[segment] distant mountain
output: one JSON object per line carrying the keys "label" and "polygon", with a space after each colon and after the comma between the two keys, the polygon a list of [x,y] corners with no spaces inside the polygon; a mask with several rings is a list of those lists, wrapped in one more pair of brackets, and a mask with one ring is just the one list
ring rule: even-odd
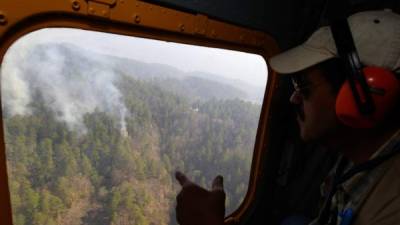
{"label": "distant mountain", "polygon": [[190,76],[211,80],[214,81],[231,86],[240,90],[246,93],[246,98],[243,100],[249,100],[254,102],[261,103],[263,99],[264,95],[265,89],[266,84],[260,84],[260,86],[255,86],[247,83],[240,80],[234,79],[228,79],[219,75],[211,73],[198,71],[194,71],[196,72],[191,72],[187,74]]}
{"label": "distant mountain", "polygon": [[177,79],[183,79],[186,75],[184,72],[174,67],[163,64],[141,62],[136,60],[125,58],[108,55],[103,55],[96,53],[92,53],[98,55],[95,57],[104,57],[108,62],[108,63],[114,71],[128,75],[138,79],[150,80],[153,79],[168,79],[172,78]]}
{"label": "distant mountain", "polygon": [[82,71],[92,70],[96,67],[96,70],[112,71],[116,74],[123,74],[137,79],[155,82],[165,90],[171,91],[180,94],[184,94],[195,99],[202,99],[206,100],[214,98],[219,99],[231,99],[238,98],[243,100],[261,103],[263,97],[264,89],[260,87],[256,87],[238,80],[227,79],[219,75],[205,72],[191,72],[187,73],[174,67],[162,64],[141,62],[136,60],[97,53],[79,47],[72,44],[67,43],[38,45],[31,51],[31,57],[38,57],[42,60],[46,60],[46,57],[56,57],[58,53],[65,61],[61,71],[70,74],[77,72],[82,73]]}

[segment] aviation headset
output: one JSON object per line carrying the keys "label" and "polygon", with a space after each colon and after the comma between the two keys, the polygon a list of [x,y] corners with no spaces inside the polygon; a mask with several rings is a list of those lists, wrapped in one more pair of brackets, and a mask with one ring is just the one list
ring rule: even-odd
{"label": "aviation headset", "polygon": [[[400,82],[392,71],[380,67],[368,66],[364,67],[361,62],[355,46],[352,34],[347,19],[341,19],[336,21],[330,26],[336,46],[339,57],[344,63],[347,79],[340,89],[336,101],[336,114],[340,121],[346,125],[355,128],[370,128],[375,126],[382,121],[389,111],[397,104],[400,93]],[[374,22],[379,23],[379,20]]]}

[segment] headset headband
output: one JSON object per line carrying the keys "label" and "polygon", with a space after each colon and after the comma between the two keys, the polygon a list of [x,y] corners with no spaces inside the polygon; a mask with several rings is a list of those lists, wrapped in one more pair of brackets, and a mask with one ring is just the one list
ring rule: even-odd
{"label": "headset headband", "polygon": [[[363,73],[363,65],[362,65],[358,55],[347,19],[341,19],[336,21],[330,26],[337,50],[339,56],[342,60],[346,68],[345,71],[347,71],[346,75],[349,82],[352,93],[359,110],[362,115],[368,115],[372,114],[375,110],[375,106],[365,77]],[[361,91],[356,87],[356,83],[360,85]]]}

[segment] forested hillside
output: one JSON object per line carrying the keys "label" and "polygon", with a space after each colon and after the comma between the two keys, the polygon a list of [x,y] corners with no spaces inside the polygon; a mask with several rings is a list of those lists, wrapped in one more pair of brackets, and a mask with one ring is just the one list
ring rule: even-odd
{"label": "forested hillside", "polygon": [[5,131],[8,169],[14,220],[15,225],[147,225],[176,224],[174,217],[175,196],[179,188],[173,176],[175,169],[180,169],[197,182],[209,188],[211,180],[218,174],[223,174],[227,193],[227,214],[237,207],[246,193],[252,153],[260,109],[259,105],[235,98],[214,98],[210,95],[206,98],[188,96],[160,84],[159,80],[140,80],[128,75],[119,74],[113,81],[125,110],[122,117],[111,110],[105,110],[98,106],[92,111],[86,111],[74,126],[69,123],[62,109],[58,110],[36,83],[32,82],[33,93],[27,106],[29,113],[11,113],[10,105],[5,105]]}

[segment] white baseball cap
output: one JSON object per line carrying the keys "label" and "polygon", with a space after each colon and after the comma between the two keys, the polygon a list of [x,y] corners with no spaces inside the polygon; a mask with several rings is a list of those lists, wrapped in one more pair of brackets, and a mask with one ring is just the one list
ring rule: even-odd
{"label": "white baseball cap", "polygon": [[[383,67],[392,71],[399,70],[400,64],[400,15],[396,14],[389,10],[383,10],[379,11],[367,11],[354,14],[348,18],[348,21],[359,57],[363,65]],[[310,67],[319,63],[338,56],[334,40],[329,26],[325,26],[314,32],[308,40],[303,44],[270,58],[269,62],[272,69],[281,74],[288,74],[297,72]]]}

